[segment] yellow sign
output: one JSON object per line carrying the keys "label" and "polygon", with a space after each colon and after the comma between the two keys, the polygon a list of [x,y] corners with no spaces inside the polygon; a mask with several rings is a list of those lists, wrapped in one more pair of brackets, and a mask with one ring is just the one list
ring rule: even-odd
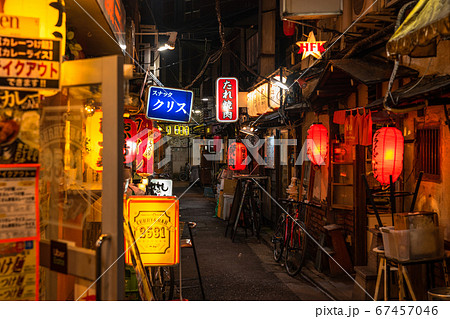
{"label": "yellow sign", "polygon": [[[66,12],[64,0],[0,0],[0,13],[4,13],[6,15],[16,17],[20,17],[39,18],[39,26],[37,29],[39,32],[38,37],[43,38],[57,40],[61,40],[64,55],[66,32]],[[20,36],[25,37],[36,36],[35,34],[31,34],[28,32],[36,32],[33,30],[26,30],[25,33],[20,32]],[[4,34],[1,29],[0,34]],[[12,26],[15,27],[14,23]]]}
{"label": "yellow sign", "polygon": [[[142,196],[131,196],[127,201],[128,222],[130,223],[131,229],[144,266],[152,266],[173,265],[179,263],[179,205],[178,200],[174,197]],[[126,263],[130,265],[131,261],[130,251],[127,251],[125,259]]]}
{"label": "yellow sign", "polygon": [[188,125],[167,125],[165,128],[167,135],[185,136],[189,136],[190,132],[190,130]]}
{"label": "yellow sign", "polygon": [[92,116],[88,116],[86,120],[86,155],[85,160],[92,169],[99,172],[103,170],[102,158],[103,150],[103,142],[102,123],[103,111],[95,111]]}
{"label": "yellow sign", "polygon": [[37,249],[38,242],[34,240],[29,241],[23,241],[0,243],[0,301],[11,301],[38,300],[38,292],[39,274]]}
{"label": "yellow sign", "polygon": [[0,34],[3,36],[29,37],[39,37],[39,20],[40,19],[36,18],[17,16],[12,16],[0,14]]}
{"label": "yellow sign", "polygon": [[308,37],[307,41],[300,41],[296,43],[300,48],[299,53],[298,51],[299,54],[303,52],[302,59],[302,60],[311,55],[316,58],[319,59],[322,57],[322,53],[326,50],[323,48],[323,44],[327,41],[316,41],[313,31],[311,31],[308,36]]}

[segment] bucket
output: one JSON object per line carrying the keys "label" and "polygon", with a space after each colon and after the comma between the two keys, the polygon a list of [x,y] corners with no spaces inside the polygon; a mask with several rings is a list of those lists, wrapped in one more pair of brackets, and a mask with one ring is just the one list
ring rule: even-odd
{"label": "bucket", "polygon": [[450,301],[450,287],[441,287],[437,288],[434,288],[429,290],[428,293],[428,300],[431,301]]}

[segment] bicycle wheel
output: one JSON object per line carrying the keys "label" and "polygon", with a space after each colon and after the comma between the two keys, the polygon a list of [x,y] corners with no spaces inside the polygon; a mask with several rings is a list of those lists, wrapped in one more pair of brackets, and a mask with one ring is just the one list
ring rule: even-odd
{"label": "bicycle wheel", "polygon": [[304,261],[307,244],[306,239],[305,227],[304,223],[298,220],[296,220],[290,232],[286,247],[286,255],[285,266],[286,270],[289,275],[294,276],[298,274],[301,270]]}
{"label": "bicycle wheel", "polygon": [[286,221],[284,216],[280,214],[274,234],[272,237],[273,249],[273,257],[276,262],[279,262],[281,259],[283,254],[285,243],[285,238],[284,234],[285,234]]}
{"label": "bicycle wheel", "polygon": [[153,291],[154,296],[157,301],[164,301],[173,299],[174,289],[174,271],[172,267],[166,267],[158,266],[156,267],[150,267],[149,272],[150,283]]}
{"label": "bicycle wheel", "polygon": [[179,180],[182,181],[188,181],[189,177],[187,173],[183,172],[180,172],[179,176]]}

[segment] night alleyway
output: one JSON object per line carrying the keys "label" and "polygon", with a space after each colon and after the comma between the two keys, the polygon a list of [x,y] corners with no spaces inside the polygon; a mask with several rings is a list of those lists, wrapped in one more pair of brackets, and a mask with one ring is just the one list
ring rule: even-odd
{"label": "night alleyway", "polygon": [[[303,279],[299,276],[293,278],[287,275],[283,267],[272,259],[272,250],[263,242],[251,236],[245,238],[244,232],[239,232],[233,244],[230,238],[224,236],[227,222],[214,217],[215,199],[203,197],[202,188],[194,186],[180,199],[180,221],[193,221],[198,224],[194,232],[194,239],[197,251],[206,299],[216,301],[228,300],[232,301],[267,300],[330,300],[329,297]],[[201,300],[201,294],[198,284],[193,253],[191,249],[181,249],[182,278],[193,278],[183,283],[182,297],[189,300]],[[177,183],[174,188],[174,194],[180,196],[188,186],[187,183]],[[189,230],[185,229],[182,237],[187,238]],[[175,278],[179,278],[178,268],[177,266]],[[179,299],[178,293],[174,299]]]}

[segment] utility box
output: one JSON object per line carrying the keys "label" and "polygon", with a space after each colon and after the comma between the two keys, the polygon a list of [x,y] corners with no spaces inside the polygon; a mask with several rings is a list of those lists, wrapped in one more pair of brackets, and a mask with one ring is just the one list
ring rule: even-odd
{"label": "utility box", "polygon": [[281,18],[286,18],[294,20],[315,19],[327,18],[331,16],[335,16],[343,14],[343,0],[322,0],[318,1],[302,0],[281,0]]}

